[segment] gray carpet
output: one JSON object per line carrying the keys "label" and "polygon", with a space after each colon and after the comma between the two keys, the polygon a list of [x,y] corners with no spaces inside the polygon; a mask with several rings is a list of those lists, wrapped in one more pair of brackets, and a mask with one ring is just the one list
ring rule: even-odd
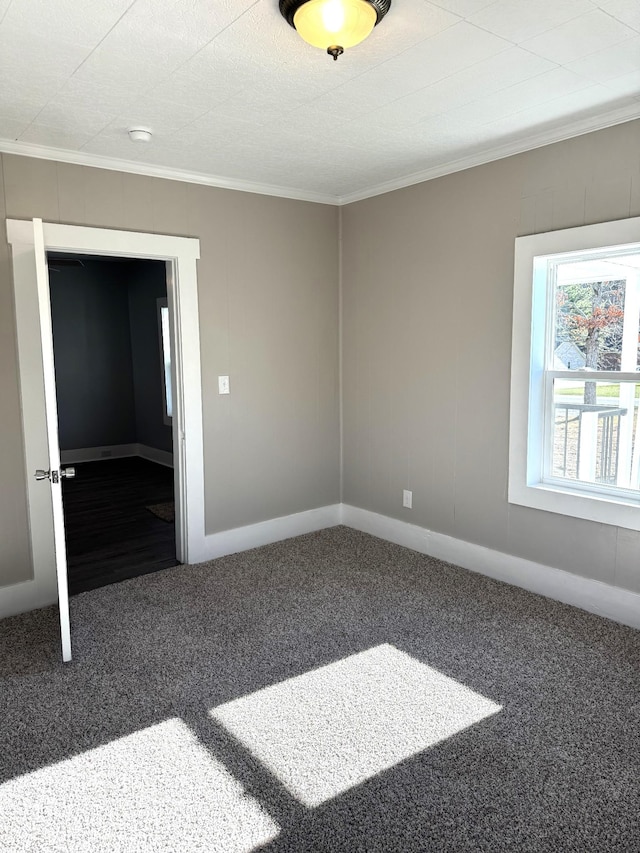
{"label": "gray carpet", "polygon": [[76,596],[71,602],[75,661],[66,667],[59,663],[56,612],[51,608],[0,622],[0,851],[31,851],[181,851],[244,853],[468,851],[631,851],[640,852],[640,632],[464,571],[345,528],[335,528],[198,566],[180,567]]}

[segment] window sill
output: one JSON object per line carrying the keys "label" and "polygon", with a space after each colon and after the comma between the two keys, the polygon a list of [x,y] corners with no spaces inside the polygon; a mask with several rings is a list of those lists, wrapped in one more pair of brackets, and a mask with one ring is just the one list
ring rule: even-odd
{"label": "window sill", "polygon": [[640,500],[626,499],[622,497],[590,493],[577,488],[573,489],[544,483],[517,486],[510,484],[508,499],[510,503],[572,517],[640,531]]}

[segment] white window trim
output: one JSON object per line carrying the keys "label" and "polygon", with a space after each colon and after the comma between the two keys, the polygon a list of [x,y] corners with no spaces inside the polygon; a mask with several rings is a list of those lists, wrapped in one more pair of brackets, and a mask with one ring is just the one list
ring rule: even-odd
{"label": "white window trim", "polygon": [[[546,290],[546,269],[536,268],[534,258],[545,255],[586,251],[603,247],[614,247],[640,242],[640,217],[520,237],[515,242],[513,327],[512,342],[508,499],[511,503],[640,531],[640,500],[617,495],[591,494],[579,487],[557,486],[541,482],[542,470],[542,443],[528,442],[529,432],[542,433],[544,426],[544,393],[541,375],[544,368],[542,347],[536,346],[532,349],[536,335],[545,334],[545,299],[535,299],[538,292]],[[626,378],[624,374],[617,374],[617,379]],[[640,381],[640,375],[635,375],[635,380]]]}

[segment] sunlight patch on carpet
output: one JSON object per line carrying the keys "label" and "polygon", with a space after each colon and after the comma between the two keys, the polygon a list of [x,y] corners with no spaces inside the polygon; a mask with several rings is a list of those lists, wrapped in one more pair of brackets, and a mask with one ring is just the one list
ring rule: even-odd
{"label": "sunlight patch on carpet", "polygon": [[296,798],[309,807],[315,807],[500,711],[501,706],[389,644],[383,644],[217,707],[209,713],[277,777]]}
{"label": "sunlight patch on carpet", "polygon": [[25,839],[29,839],[29,850],[63,850],[78,853],[130,853],[134,851],[206,850],[210,853],[247,853],[277,837],[280,828],[219,762],[214,759],[180,719],[170,719],[74,757],[29,773],[0,785],[0,850],[25,850]]}

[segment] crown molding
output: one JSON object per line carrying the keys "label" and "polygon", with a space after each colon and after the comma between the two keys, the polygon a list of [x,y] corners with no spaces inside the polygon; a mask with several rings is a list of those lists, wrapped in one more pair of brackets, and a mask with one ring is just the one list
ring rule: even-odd
{"label": "crown molding", "polygon": [[134,174],[245,192],[330,205],[338,205],[338,197],[332,195],[288,187],[284,187],[212,175],[163,166],[159,166],[136,161],[131,161],[79,151],[74,151],[43,146],[31,143],[0,139],[0,153],[10,154]]}
{"label": "crown molding", "polygon": [[498,160],[631,121],[640,119],[640,100],[596,117],[580,120],[518,140],[487,148],[481,151],[351,193],[340,196],[299,189],[228,178],[174,168],[118,159],[84,152],[53,148],[30,143],[0,139],[0,152],[79,165],[245,192],[336,206],[343,206]]}
{"label": "crown molding", "polygon": [[363,190],[341,196],[338,201],[339,206],[346,205],[451,174],[477,166],[482,165],[552,144],[635,120],[640,119],[640,101],[602,115],[574,122],[552,130],[548,130],[519,140],[488,148],[461,158],[395,179],[391,180]]}

